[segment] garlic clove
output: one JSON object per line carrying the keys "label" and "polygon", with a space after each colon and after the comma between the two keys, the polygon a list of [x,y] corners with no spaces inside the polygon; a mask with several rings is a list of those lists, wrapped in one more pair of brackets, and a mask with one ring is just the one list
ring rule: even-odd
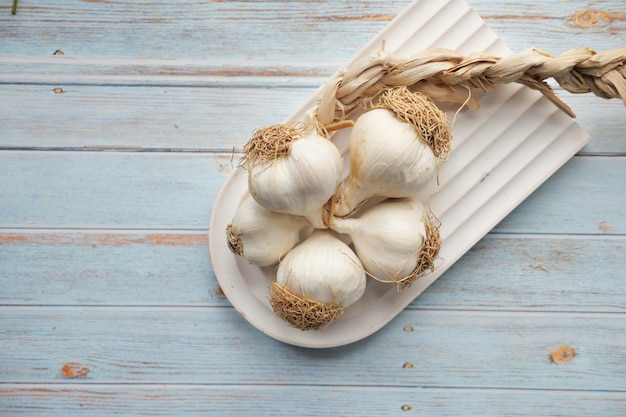
{"label": "garlic clove", "polygon": [[270,302],[276,315],[293,327],[303,330],[317,330],[327,326],[339,317],[344,310],[361,298],[365,290],[366,278],[362,264],[351,248],[343,242],[329,230],[315,230],[309,237],[289,252],[281,261],[278,267],[275,280],[270,291]]}
{"label": "garlic clove", "polygon": [[349,149],[350,157],[350,170],[348,178],[341,185],[335,196],[335,206],[334,211],[337,216],[347,216],[369,198],[378,197],[397,198],[413,196],[435,178],[439,159],[445,160],[450,149],[451,132],[447,125],[447,116],[427,97],[420,93],[413,93],[404,88],[389,89],[381,95],[377,104],[358,118],[351,132]]}
{"label": "garlic clove", "polygon": [[438,228],[432,223],[432,218],[421,202],[413,198],[403,198],[386,200],[366,210],[356,218],[333,218],[330,227],[337,232],[346,234],[351,238],[357,254],[369,276],[381,282],[394,283],[399,290],[410,287],[416,279],[428,271],[434,269],[434,262],[437,258],[441,244]]}
{"label": "garlic clove", "polygon": [[278,212],[307,217],[315,227],[325,228],[322,218],[322,208],[335,192],[341,178],[343,160],[337,147],[329,140],[317,134],[312,127],[301,124],[295,125],[275,125],[257,131],[244,147],[244,157],[241,164],[248,169],[248,187],[251,194],[258,203],[267,209]]}
{"label": "garlic clove", "polygon": [[271,211],[261,206],[248,194],[241,202],[231,222],[226,229],[227,239],[231,251],[247,260],[252,264],[262,267],[275,264],[293,248],[300,240],[301,233],[311,225],[305,218]]}

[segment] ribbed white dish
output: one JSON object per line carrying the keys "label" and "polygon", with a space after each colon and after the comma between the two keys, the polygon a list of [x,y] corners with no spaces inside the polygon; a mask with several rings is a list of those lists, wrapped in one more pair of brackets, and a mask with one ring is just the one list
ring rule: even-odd
{"label": "ribbed white dish", "polygon": [[[339,319],[324,330],[304,332],[290,327],[274,315],[268,301],[269,290],[274,268],[258,268],[235,256],[228,249],[225,232],[247,187],[247,173],[239,168],[227,179],[214,204],[209,233],[210,254],[215,274],[225,294],[236,310],[255,327],[275,339],[298,346],[319,348],[345,345],[366,337],[383,327],[560,167],[585,145],[590,138],[579,126],[540,94],[518,85],[504,85],[486,95],[480,100],[481,110],[461,112],[456,119],[451,155],[440,171],[438,184],[434,183],[420,194],[421,200],[426,200],[441,223],[442,247],[440,254],[441,260],[434,272],[419,279],[409,288],[399,293],[391,286],[370,280],[363,298],[347,309]],[[346,66],[380,49],[384,42],[385,50],[406,57],[429,48],[438,47],[451,49],[463,54],[479,51],[505,57],[510,51],[463,0],[421,0],[415,2],[396,18],[358,54]],[[286,120],[303,120],[319,98],[321,89]],[[342,131],[333,139],[347,158],[347,132]]]}

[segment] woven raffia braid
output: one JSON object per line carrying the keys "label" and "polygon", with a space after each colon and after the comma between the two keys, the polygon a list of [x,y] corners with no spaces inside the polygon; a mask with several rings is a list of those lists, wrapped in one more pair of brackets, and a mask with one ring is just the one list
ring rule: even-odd
{"label": "woven raffia braid", "polygon": [[552,78],[565,90],[572,93],[593,93],[602,98],[621,98],[626,106],[626,48],[599,53],[589,49],[573,49],[558,56],[536,49],[530,49],[502,58],[495,57],[482,53],[474,53],[464,57],[453,51],[442,49],[429,49],[408,58],[404,58],[382,51],[341,72],[325,87],[315,113],[316,122],[322,126],[345,119],[350,111],[390,87],[405,86],[413,90],[420,91],[439,101],[466,105],[471,109],[478,108],[477,97],[500,84],[516,82],[539,91],[571,117],[576,117],[570,107],[558,98],[545,80]]}

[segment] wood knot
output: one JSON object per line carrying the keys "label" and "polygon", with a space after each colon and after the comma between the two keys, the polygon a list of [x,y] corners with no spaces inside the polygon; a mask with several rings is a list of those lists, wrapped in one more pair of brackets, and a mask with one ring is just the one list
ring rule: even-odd
{"label": "wood knot", "polygon": [[574,348],[569,346],[562,346],[551,353],[550,358],[553,363],[558,364],[564,364],[569,362],[576,356],[576,352]]}
{"label": "wood knot", "polygon": [[77,362],[69,362],[64,364],[61,370],[62,376],[66,378],[79,378],[84,377],[91,371],[88,365]]}
{"label": "wood knot", "polygon": [[626,14],[611,13],[594,9],[583,9],[576,12],[572,18],[567,22],[567,26],[577,28],[595,28],[609,25],[615,20],[626,19]]}

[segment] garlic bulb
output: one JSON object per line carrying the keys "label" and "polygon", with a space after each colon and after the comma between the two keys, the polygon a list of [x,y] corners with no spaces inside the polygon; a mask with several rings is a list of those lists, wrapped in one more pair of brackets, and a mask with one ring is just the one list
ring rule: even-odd
{"label": "garlic bulb", "polygon": [[347,234],[351,238],[357,254],[369,275],[382,282],[394,283],[399,290],[408,287],[428,269],[432,270],[441,245],[438,229],[432,223],[422,203],[413,198],[403,198],[386,200],[364,211],[358,218],[333,218],[330,227],[337,232]]}
{"label": "garlic bulb", "polygon": [[334,214],[338,216],[346,216],[367,199],[374,197],[401,198],[414,195],[428,184],[436,175],[438,157],[445,158],[449,149],[451,134],[447,126],[446,115],[424,94],[410,92],[404,88],[389,90],[382,95],[378,104],[358,118],[351,132],[349,149],[350,157],[350,173],[346,181],[342,183],[335,197]]}
{"label": "garlic bulb", "polygon": [[248,189],[258,203],[269,210],[307,217],[315,227],[325,228],[322,217],[323,207],[335,192],[340,180],[343,164],[343,160],[337,147],[329,140],[315,133],[312,128],[300,124],[298,125],[275,125],[257,131],[244,147],[244,157],[241,162],[248,168]]}
{"label": "garlic bulb", "polygon": [[243,257],[253,264],[261,267],[275,264],[290,250],[299,242],[301,232],[310,225],[306,218],[270,211],[261,206],[248,194],[241,202],[231,222],[226,229],[227,238],[230,249],[236,254]]}
{"label": "garlic bulb", "polygon": [[289,252],[280,263],[277,270],[276,280],[273,284],[270,295],[270,302],[276,314],[292,326],[304,330],[314,330],[327,326],[341,314],[345,308],[356,302],[365,293],[366,277],[362,264],[349,246],[328,230],[315,230],[308,238]]}

